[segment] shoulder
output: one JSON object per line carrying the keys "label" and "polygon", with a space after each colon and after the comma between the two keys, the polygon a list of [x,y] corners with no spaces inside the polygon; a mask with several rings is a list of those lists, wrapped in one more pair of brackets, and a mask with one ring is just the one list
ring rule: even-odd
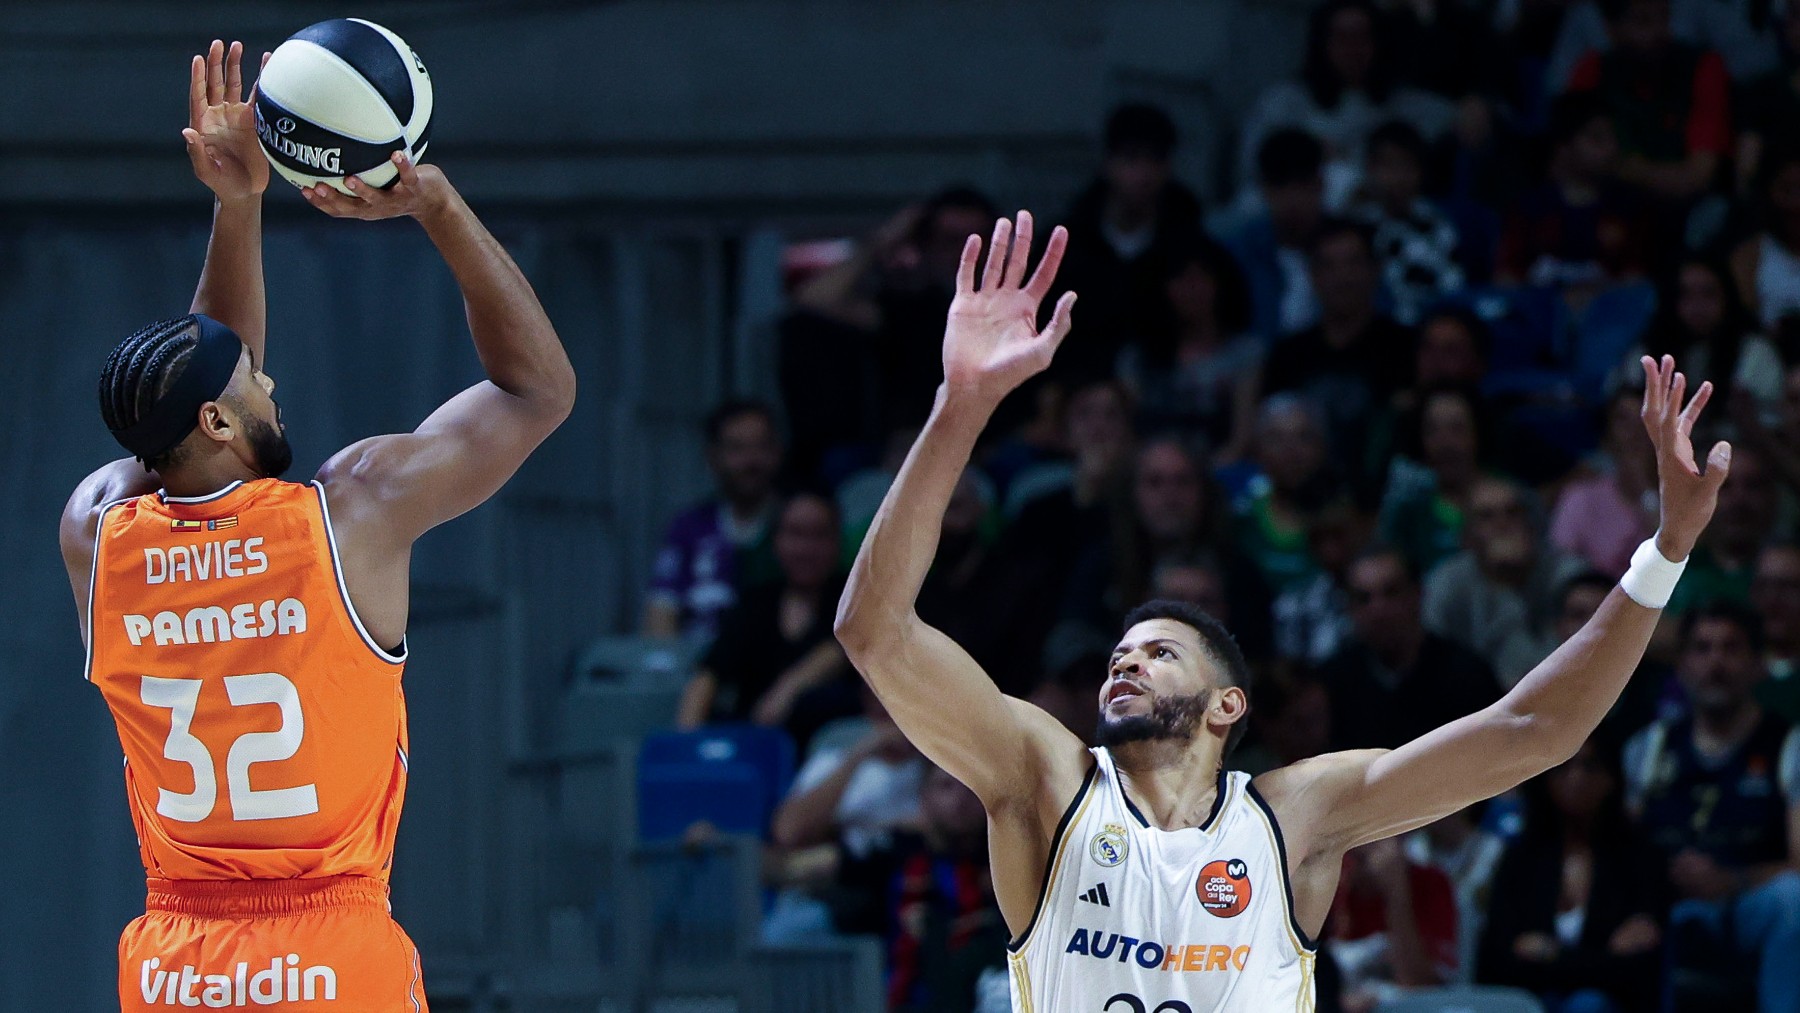
{"label": "shoulder", "polygon": [[1349,801],[1366,782],[1371,764],[1390,751],[1385,749],[1357,749],[1324,754],[1259,774],[1251,780],[1251,786],[1283,828],[1289,846],[1300,860],[1322,854],[1341,854],[1347,842],[1326,839],[1310,829],[1325,824],[1324,816]]}
{"label": "shoulder", "polygon": [[160,486],[160,481],[135,461],[127,459],[113,462],[93,472],[77,485],[66,502],[59,520],[59,541],[66,562],[72,566],[81,563],[84,567],[91,558],[102,517],[109,508],[121,502],[153,491]]}

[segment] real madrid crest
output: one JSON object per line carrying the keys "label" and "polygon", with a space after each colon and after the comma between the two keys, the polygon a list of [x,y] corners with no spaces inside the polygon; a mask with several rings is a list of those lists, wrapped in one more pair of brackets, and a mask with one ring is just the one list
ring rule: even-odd
{"label": "real madrid crest", "polygon": [[1090,846],[1090,855],[1097,864],[1110,868],[1115,867],[1126,861],[1129,853],[1129,839],[1123,825],[1108,823],[1092,840]]}

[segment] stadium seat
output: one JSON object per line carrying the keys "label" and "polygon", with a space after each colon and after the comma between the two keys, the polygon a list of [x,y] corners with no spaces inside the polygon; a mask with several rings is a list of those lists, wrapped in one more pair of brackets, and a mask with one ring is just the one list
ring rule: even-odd
{"label": "stadium seat", "polygon": [[720,725],[687,732],[662,732],[648,736],[639,752],[637,778],[639,837],[647,842],[677,839],[695,822],[708,821],[722,832],[763,836],[773,811],[785,792],[794,771],[794,745],[782,730],[750,725]]}
{"label": "stadium seat", "polygon": [[1377,1006],[1378,1013],[1544,1013],[1544,1006],[1534,995],[1523,990],[1493,986],[1465,985],[1416,990]]}
{"label": "stadium seat", "polygon": [[1598,404],[1604,398],[1607,381],[1619,370],[1627,353],[1639,344],[1657,309],[1657,291],[1647,282],[1640,281],[1612,287],[1598,293],[1585,306],[1576,320],[1574,344],[1570,364],[1579,395],[1591,403]]}

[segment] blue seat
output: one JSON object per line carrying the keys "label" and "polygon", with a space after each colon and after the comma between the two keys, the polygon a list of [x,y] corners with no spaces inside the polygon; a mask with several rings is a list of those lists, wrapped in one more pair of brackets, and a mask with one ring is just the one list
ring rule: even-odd
{"label": "blue seat", "polygon": [[1594,295],[1579,315],[1575,329],[1576,335],[1570,366],[1576,380],[1578,394],[1591,403],[1598,404],[1604,399],[1606,382],[1620,369],[1626,354],[1640,343],[1657,310],[1656,289],[1647,282],[1640,281],[1611,287]]}
{"label": "blue seat", "polygon": [[794,744],[783,730],[750,725],[723,725],[686,732],[662,732],[646,738],[639,752],[637,782],[639,839],[648,842],[678,839],[693,823],[707,821],[723,832],[762,836],[794,773]]}
{"label": "blue seat", "polygon": [[1485,322],[1494,338],[1488,366],[1493,373],[1539,370],[1561,364],[1563,340],[1567,325],[1567,314],[1559,292],[1553,288],[1537,286],[1470,286],[1447,296],[1436,305],[1466,309]]}

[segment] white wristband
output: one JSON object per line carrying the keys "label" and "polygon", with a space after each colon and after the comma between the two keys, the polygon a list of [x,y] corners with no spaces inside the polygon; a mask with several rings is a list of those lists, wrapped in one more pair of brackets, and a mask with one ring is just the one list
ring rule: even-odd
{"label": "white wristband", "polygon": [[1650,609],[1664,609],[1687,565],[1687,559],[1674,563],[1662,555],[1653,537],[1642,542],[1634,552],[1628,569],[1619,582],[1620,588],[1636,603]]}

